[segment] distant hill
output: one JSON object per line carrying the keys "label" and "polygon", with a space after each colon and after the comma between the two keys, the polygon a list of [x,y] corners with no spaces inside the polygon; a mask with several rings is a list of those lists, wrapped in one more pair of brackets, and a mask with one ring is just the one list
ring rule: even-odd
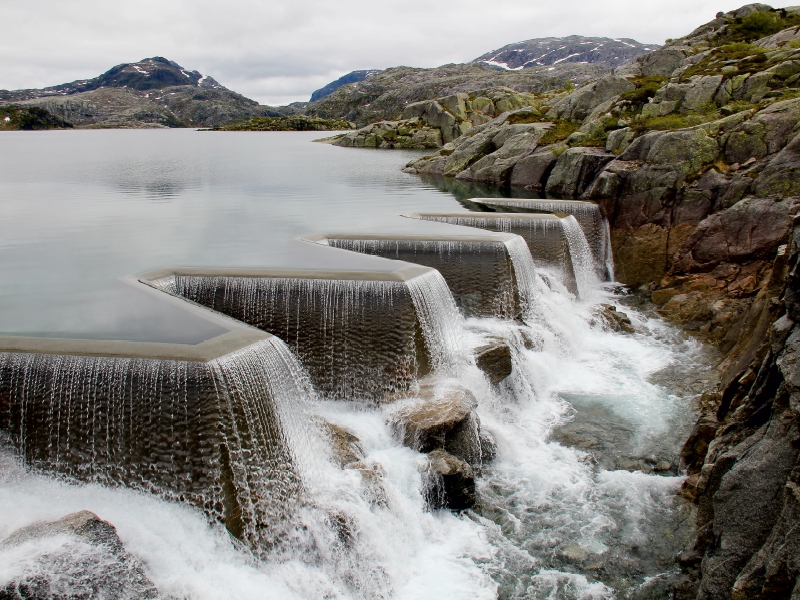
{"label": "distant hill", "polygon": [[602,64],[615,68],[641,55],[659,49],[659,45],[652,44],[646,45],[631,39],[620,39],[574,36],[538,38],[507,45],[499,49],[487,53],[472,61],[506,70],[517,70],[568,63],[577,63]]}
{"label": "distant hill", "polygon": [[295,103],[281,107],[265,106],[228,89],[212,78],[162,57],[154,57],[115,66],[97,77],[40,89],[0,90],[0,106],[15,106],[15,115],[27,115],[26,110],[36,107],[53,116],[40,122],[81,128],[220,127],[264,117],[282,117],[296,114],[323,119],[344,119],[361,126],[378,121],[399,118],[408,103],[437,98],[460,92],[473,93],[499,88],[508,88],[516,92],[540,92],[562,88],[568,83],[579,85],[608,73],[615,67],[659,47],[655,45],[647,46],[633,40],[571,36],[564,38],[542,38],[516,43],[486,54],[467,64],[452,64],[430,69],[399,67],[382,70],[358,70],[350,73],[314,92],[309,103]]}
{"label": "distant hill", "polygon": [[317,90],[311,95],[310,102],[314,102],[323,98],[329,95],[344,85],[351,83],[355,83],[360,82],[373,75],[380,72],[380,70],[359,70],[357,71],[353,71]]}
{"label": "distant hill", "polygon": [[295,112],[295,107],[275,108],[264,106],[224,87],[211,77],[195,71],[188,71],[178,64],[163,57],[151,57],[138,62],[118,65],[97,77],[40,89],[0,90],[0,103],[26,107],[40,107],[57,118],[78,127],[116,128],[121,127],[210,127],[266,116],[281,116]]}
{"label": "distant hill", "polygon": [[509,88],[514,91],[539,93],[552,89],[563,88],[567,82],[578,85],[611,72],[611,67],[602,63],[590,64],[563,63],[552,67],[543,67],[513,71],[502,70],[481,64],[452,64],[430,69],[407,67],[396,67],[381,71],[360,82],[343,85],[333,93],[305,107],[301,114],[329,119],[343,118],[360,126],[383,120],[399,119],[406,105],[410,103],[437,98],[460,92],[473,93],[494,88]]}

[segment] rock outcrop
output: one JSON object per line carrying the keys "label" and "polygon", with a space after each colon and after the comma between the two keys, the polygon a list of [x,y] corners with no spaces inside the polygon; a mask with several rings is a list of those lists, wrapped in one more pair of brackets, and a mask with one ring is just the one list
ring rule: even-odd
{"label": "rock outcrop", "polygon": [[698,503],[698,533],[695,545],[681,557],[681,563],[695,585],[692,594],[701,599],[732,598],[739,600],[794,597],[800,587],[800,545],[795,534],[800,525],[798,497],[800,470],[797,451],[800,446],[800,362],[800,272],[798,264],[800,245],[800,227],[794,226],[790,250],[783,254],[788,260],[776,261],[775,270],[780,272],[773,282],[787,281],[783,290],[776,284],[762,309],[762,322],[775,322],[769,327],[752,327],[747,340],[749,362],[731,362],[724,374],[721,391],[704,396],[706,408],[684,447],[682,461],[690,476],[684,485],[683,494]]}
{"label": "rock outcrop", "polygon": [[11,599],[42,600],[56,598],[92,599],[99,598],[153,599],[162,597],[148,576],[141,562],[125,549],[114,526],[87,510],[68,515],[57,521],[36,523],[16,531],[0,543],[0,556],[24,544],[35,549],[42,546],[39,556],[27,558],[20,571],[15,573],[13,564],[5,564],[5,575],[11,575],[11,581],[0,590],[0,597]]}
{"label": "rock outcrop", "polygon": [[662,313],[728,351],[738,343],[739,320],[748,313],[769,277],[775,252],[784,241],[797,211],[800,191],[800,12],[757,4],[723,14],[697,30],[568,93],[537,95],[530,108],[512,110],[465,132],[434,155],[413,160],[405,169],[409,173],[540,191],[555,197],[595,200],[609,220],[617,280],[635,287],[646,286]]}
{"label": "rock outcrop", "polygon": [[528,106],[534,101],[531,95],[517,93],[507,88],[494,88],[469,94],[460,93],[449,96],[409,104],[403,110],[400,121],[381,121],[364,127],[357,131],[332,140],[333,145],[347,147],[434,149],[452,142],[475,126],[491,121],[498,114]]}

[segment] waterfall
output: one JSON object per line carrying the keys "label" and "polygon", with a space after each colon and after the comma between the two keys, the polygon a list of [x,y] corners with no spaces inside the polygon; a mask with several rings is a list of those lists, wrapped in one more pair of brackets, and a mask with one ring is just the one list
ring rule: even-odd
{"label": "waterfall", "polygon": [[419,219],[472,227],[495,231],[521,235],[528,245],[535,264],[557,268],[564,274],[568,274],[568,250],[561,221],[558,217],[547,215],[532,215],[493,213],[465,213],[444,215],[428,214],[415,215]]}
{"label": "waterfall", "polygon": [[613,254],[611,243],[611,238],[610,227],[608,221],[604,219],[603,224],[604,251],[605,263],[605,279],[608,281],[615,281],[615,272]]}
{"label": "waterfall", "polygon": [[613,270],[608,270],[609,261],[613,262],[610,250],[610,237],[608,223],[603,216],[598,204],[586,201],[543,199],[530,200],[516,199],[475,199],[479,204],[498,207],[504,209],[518,209],[525,212],[544,213],[565,213],[575,217],[583,230],[598,269],[598,274],[601,278],[613,280]]}
{"label": "waterfall", "polygon": [[471,360],[465,350],[462,319],[445,280],[438,271],[432,270],[406,282],[414,303],[431,360],[433,369],[452,367],[467,363]]}
{"label": "waterfall", "polygon": [[290,523],[303,491],[302,476],[295,453],[308,456],[309,433],[301,431],[295,414],[309,399],[310,391],[301,368],[283,343],[272,337],[207,363],[171,360],[8,353],[0,354],[0,428],[8,433],[21,456],[30,466],[82,481],[135,488],[175,501],[184,501],[197,506],[256,551],[265,551]]}
{"label": "waterfall", "polygon": [[517,314],[516,299],[512,273],[513,269],[504,240],[480,239],[421,239],[409,236],[355,239],[351,237],[331,237],[324,239],[326,245],[351,251],[420,264],[438,270],[444,278],[458,306],[466,316],[492,316],[500,318],[514,318]]}
{"label": "waterfall", "polygon": [[[409,389],[417,378],[436,368],[450,366],[463,361],[461,316],[446,282],[438,271],[432,270],[406,281],[391,280],[311,279],[296,277],[239,277],[178,275],[153,282],[156,287],[217,310],[284,339],[308,371],[314,386],[325,398],[379,401],[397,392]],[[417,327],[421,334],[422,347],[418,347]]]}
{"label": "waterfall", "polygon": [[574,216],[570,215],[561,219],[569,249],[574,274],[579,297],[586,299],[590,291],[596,287],[598,282],[593,258],[591,250],[580,225]]}
{"label": "waterfall", "polygon": [[508,253],[513,263],[517,289],[521,311],[524,317],[529,317],[535,307],[536,295],[536,286],[535,279],[537,275],[533,260],[529,249],[524,240],[519,236],[514,236],[513,238],[505,242]]}

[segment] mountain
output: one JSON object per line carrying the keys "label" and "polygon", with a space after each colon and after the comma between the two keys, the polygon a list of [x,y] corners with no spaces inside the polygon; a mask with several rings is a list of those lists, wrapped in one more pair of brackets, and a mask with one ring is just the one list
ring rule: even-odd
{"label": "mountain", "polygon": [[226,89],[212,78],[195,71],[186,72],[179,64],[161,57],[146,58],[138,63],[122,64],[114,67],[96,78],[76,81],[42,89],[29,89],[12,91],[0,90],[0,100],[17,102],[45,97],[71,95],[96,90],[102,88],[127,88],[139,91],[156,90],[176,86],[190,86],[208,89]]}
{"label": "mountain", "polygon": [[[564,87],[568,83],[579,85],[608,73],[614,68],[660,47],[656,45],[645,45],[633,40],[574,36],[560,38],[555,37],[534,39],[509,45],[484,55],[466,64],[451,64],[431,69],[400,67],[379,71],[355,71],[315,92],[311,104],[303,109],[303,114],[324,118],[344,118],[360,126],[384,120],[398,119],[407,104],[447,96],[458,93],[476,94],[493,88],[506,88],[523,93],[539,93]],[[344,80],[356,73],[361,78],[350,82]]]}
{"label": "mountain", "polygon": [[653,44],[645,45],[631,39],[623,38],[618,39],[590,37],[573,35],[566,37],[556,37],[538,38],[511,44],[487,53],[472,61],[506,70],[517,70],[568,63],[599,63],[615,68],[645,53],[657,50],[661,46]]}
{"label": "mountain", "polygon": [[314,102],[323,98],[329,95],[344,85],[351,83],[355,83],[360,82],[373,75],[380,72],[380,70],[360,70],[353,71],[330,83],[312,93],[310,102]]}
{"label": "mountain", "polygon": [[562,63],[554,66],[533,68],[516,71],[506,71],[480,64],[451,64],[431,69],[415,68],[402,66],[381,71],[357,83],[346,84],[327,96],[305,107],[301,114],[329,119],[342,118],[355,123],[359,127],[379,121],[399,119],[407,105],[416,102],[433,99],[459,93],[473,94],[494,88],[509,88],[515,92],[538,93],[554,89],[562,89],[567,83],[580,84],[611,72],[611,67],[603,64]]}
{"label": "mountain", "polygon": [[0,90],[0,103],[24,108],[37,107],[77,127],[102,128],[171,127],[211,127],[266,116],[281,116],[295,112],[293,107],[274,108],[262,105],[224,87],[211,77],[195,71],[188,71],[175,62],[162,57],[151,57],[138,62],[118,65],[97,77],[40,89]]}

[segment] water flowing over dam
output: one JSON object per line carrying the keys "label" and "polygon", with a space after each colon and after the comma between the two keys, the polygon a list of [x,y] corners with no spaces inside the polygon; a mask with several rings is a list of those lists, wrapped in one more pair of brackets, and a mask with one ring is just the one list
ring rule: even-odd
{"label": "water flowing over dam", "polygon": [[542,268],[552,269],[567,285],[575,289],[575,276],[572,270],[572,263],[569,253],[569,245],[561,215],[541,214],[495,213],[453,213],[449,214],[415,213],[407,216],[428,221],[434,221],[520,235],[525,240],[536,265]]}
{"label": "water flowing over dam", "polygon": [[[305,452],[304,434],[296,429],[297,412],[313,394],[301,367],[280,339],[244,331],[241,347],[207,361],[200,357],[146,357],[178,351],[171,347],[142,349],[131,343],[102,344],[90,340],[53,342],[50,347],[66,354],[0,352],[0,425],[29,466],[84,481],[143,490],[170,500],[187,502],[197,507],[255,549],[268,547],[273,534],[292,520],[293,509],[303,492],[295,452]],[[23,351],[29,340],[16,340]]]}
{"label": "water flowing over dam", "polygon": [[[177,323],[178,333],[165,327],[157,341],[98,336],[0,335],[0,528],[0,593],[15,593],[39,578],[70,593],[103,573],[92,547],[76,539],[30,539],[24,547],[3,542],[16,530],[86,509],[115,525],[121,541],[163,597],[314,599],[318,598],[603,600],[621,597],[658,599],[693,528],[693,508],[679,497],[679,453],[711,363],[707,350],[655,317],[615,283],[606,221],[595,203],[556,200],[472,199],[479,212],[453,212],[420,203],[395,209],[396,220],[365,232],[344,222],[316,235],[303,220],[292,257],[248,255],[242,246],[218,263],[204,255],[187,266],[152,268],[173,262],[152,256],[124,284],[174,311],[155,323]],[[42,564],[70,565],[69,556],[82,556],[82,571],[42,573]]]}
{"label": "water flowing over dam", "polygon": [[605,280],[613,280],[613,260],[610,243],[610,234],[607,220],[603,216],[598,205],[592,202],[573,200],[541,199],[511,199],[489,198],[471,198],[468,204],[477,206],[484,210],[500,212],[560,213],[572,215],[579,223],[590,247],[599,270],[599,275]]}
{"label": "water flowing over dam", "polygon": [[408,235],[389,235],[321,234],[305,237],[310,241],[342,249],[420,264],[436,269],[442,274],[459,307],[466,316],[512,318],[519,314],[519,301],[514,280],[514,268],[510,253],[509,246],[517,241],[514,236],[506,235],[440,236]]}

